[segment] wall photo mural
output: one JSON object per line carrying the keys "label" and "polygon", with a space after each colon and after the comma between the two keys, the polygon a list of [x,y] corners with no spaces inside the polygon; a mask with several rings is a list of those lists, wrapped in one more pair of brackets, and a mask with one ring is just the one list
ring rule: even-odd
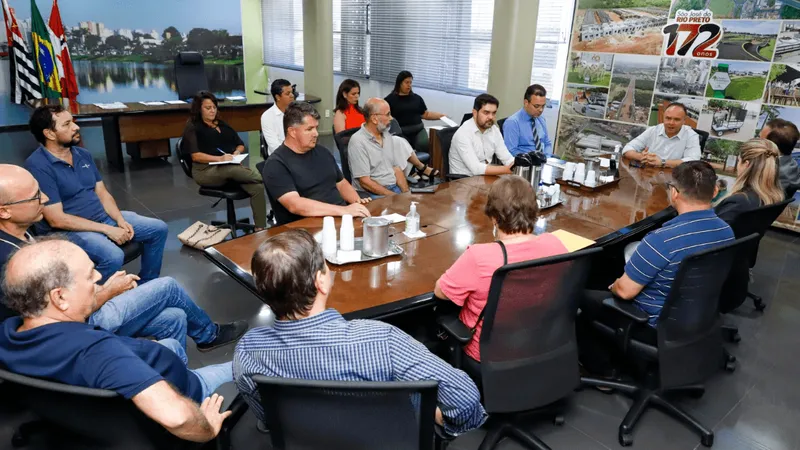
{"label": "wall photo mural", "polygon": [[[791,3],[774,0],[578,0],[567,73],[567,81],[559,123],[556,151],[560,157],[569,158],[605,153],[639,135],[646,127],[661,124],[665,107],[672,102],[682,102],[688,109],[687,125],[710,133],[710,138],[703,151],[703,159],[709,162],[722,178],[731,182],[735,176],[735,165],[740,143],[756,136],[769,120],[780,117],[800,125],[800,10]],[[794,201],[774,225],[800,232],[800,196],[798,192]],[[791,156],[800,163],[800,147]]]}

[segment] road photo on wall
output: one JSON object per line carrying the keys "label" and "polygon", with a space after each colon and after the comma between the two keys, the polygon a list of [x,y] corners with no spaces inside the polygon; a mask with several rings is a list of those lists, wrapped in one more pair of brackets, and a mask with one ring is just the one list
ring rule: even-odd
{"label": "road photo on wall", "polygon": [[[735,177],[737,157],[741,143],[755,137],[769,120],[780,117],[800,125],[800,0],[579,0],[574,25],[563,102],[555,146],[557,155],[568,159],[607,154],[617,145],[623,145],[648,127],[663,122],[666,107],[675,102],[683,103],[687,111],[686,125],[711,135],[701,153],[723,178]],[[775,225],[800,232],[800,197],[798,193],[797,198]],[[800,163],[800,148],[791,156]]]}

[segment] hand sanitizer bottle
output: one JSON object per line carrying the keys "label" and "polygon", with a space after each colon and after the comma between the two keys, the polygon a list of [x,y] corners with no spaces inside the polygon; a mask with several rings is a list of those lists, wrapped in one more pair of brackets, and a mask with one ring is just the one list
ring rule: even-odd
{"label": "hand sanitizer bottle", "polygon": [[416,206],[418,202],[411,202],[410,210],[406,217],[406,225],[405,234],[409,235],[413,235],[419,232],[420,217],[416,210]]}

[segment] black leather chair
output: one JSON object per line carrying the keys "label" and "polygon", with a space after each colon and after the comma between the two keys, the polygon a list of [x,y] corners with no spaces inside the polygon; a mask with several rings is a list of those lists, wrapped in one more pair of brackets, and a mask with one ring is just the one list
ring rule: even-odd
{"label": "black leather chair", "polygon": [[[792,197],[779,203],[765,206],[740,214],[730,225],[733,230],[736,237],[739,238],[755,233],[759,234],[756,241],[749,244],[745,254],[750,268],[754,267],[757,261],[759,244],[761,239],[785,209],[793,201]],[[763,311],[765,306],[761,297],[747,291],[747,297],[752,299],[756,310]]]}
{"label": "black leather chair", "polygon": [[596,320],[591,325],[602,334],[613,341],[632,360],[646,364],[646,373],[642,384],[587,377],[580,379],[584,385],[615,389],[635,400],[619,427],[618,438],[622,446],[633,445],[632,429],[650,405],[658,406],[666,413],[690,426],[701,435],[701,444],[710,448],[714,439],[713,433],[672,401],[672,394],[686,393],[698,398],[704,393],[703,382],[719,370],[723,358],[722,335],[720,328],[719,303],[720,293],[734,261],[742,248],[757,240],[758,236],[753,234],[748,237],[688,256],[681,263],[654,330],[654,343],[638,337],[644,330],[651,332],[648,325],[649,315],[630,302],[609,297],[603,303],[604,307],[623,318],[626,326],[612,325]]}
{"label": "black leather chair", "polygon": [[[463,354],[460,348],[452,349],[454,366],[465,369],[481,387],[486,410],[490,415],[487,432],[480,449],[493,449],[504,436],[511,436],[528,448],[537,449],[550,449],[542,441],[515,425],[515,415],[528,412],[552,413],[557,425],[563,424],[563,417],[551,412],[557,409],[549,406],[566,397],[580,384],[575,324],[576,311],[585,286],[592,256],[601,253],[603,248],[593,248],[577,252],[540,259],[509,264],[498,268],[492,276],[480,340],[481,363],[476,363]],[[461,345],[468,343],[472,337],[471,331],[454,314],[441,317],[438,322],[445,332]]]}
{"label": "black leather chair", "polygon": [[185,100],[193,97],[199,91],[208,91],[209,87],[208,80],[204,68],[204,60],[202,55],[197,52],[180,52],[175,57],[174,62],[175,80],[179,98]]}
{"label": "black leather chair", "polygon": [[460,123],[460,125],[462,125],[467,121],[473,118],[473,116],[472,112],[468,112],[470,113],[465,113],[462,118],[462,120]]}
{"label": "black leather chair", "polygon": [[[133,402],[125,399],[113,391],[80,387],[19,375],[0,369],[0,380],[11,385],[16,401],[36,414],[42,421],[23,425],[12,438],[14,447],[26,446],[32,434],[43,430],[53,442],[48,443],[48,448],[71,449],[100,448],[121,450],[166,449],[187,449],[202,448],[202,445],[181,440],[150,419],[135,406]],[[231,409],[238,418],[246,409],[246,404],[234,402]]]}
{"label": "black leather chair", "polygon": [[275,378],[256,375],[252,377],[257,386],[265,416],[265,425],[269,432],[275,450],[293,448],[340,450],[391,449],[398,450],[434,450],[434,420],[437,398],[438,381],[389,382],[324,381]]}
{"label": "black leather chair", "polygon": [[504,127],[504,122],[505,122],[507,118],[502,118],[497,121],[497,125],[502,135],[504,136],[503,125]]}
{"label": "black leather chair", "polygon": [[699,138],[699,143],[701,151],[701,153],[704,149],[709,137],[709,132],[693,128],[692,129],[693,131],[698,134]]}
{"label": "black leather chair", "polygon": [[446,181],[451,181],[457,179],[469,177],[468,175],[462,174],[454,174],[450,173],[450,168],[449,153],[453,136],[459,127],[449,127],[438,130],[437,134],[440,144],[440,148],[442,160],[443,174]]}
{"label": "black leather chair", "polygon": [[[350,138],[361,128],[356,126],[356,128],[346,129],[339,133],[334,134],[334,140],[340,155],[342,173],[345,179],[352,184],[352,174],[350,169],[348,151],[348,146]],[[357,190],[357,192],[361,198],[371,198],[370,194],[361,190]]]}
{"label": "black leather chair", "polygon": [[266,142],[262,131],[259,130],[259,144],[260,154],[264,161],[268,158],[269,154],[268,150],[268,146]]}
{"label": "black leather chair", "polygon": [[[234,238],[237,230],[248,232],[255,230],[255,226],[249,223],[249,219],[245,219],[237,220],[234,201],[239,200],[249,199],[249,195],[238,185],[234,183],[230,183],[225,185],[217,187],[211,187],[199,186],[199,193],[200,195],[219,199],[211,207],[215,207],[220,201],[225,200],[226,204],[227,218],[226,222],[212,221],[212,225],[231,229]],[[176,152],[182,169],[189,178],[193,178],[192,173],[192,165],[191,156],[183,152],[182,145],[182,138],[179,138],[176,144]]]}

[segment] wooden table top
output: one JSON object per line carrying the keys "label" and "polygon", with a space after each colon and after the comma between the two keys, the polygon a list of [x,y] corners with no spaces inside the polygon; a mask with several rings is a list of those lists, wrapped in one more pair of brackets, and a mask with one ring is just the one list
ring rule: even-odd
{"label": "wooden table top", "polygon": [[[136,102],[123,103],[128,107],[123,109],[103,109],[93,104],[86,104],[66,99],[42,99],[27,103],[34,108],[46,104],[61,104],[77,119],[97,117],[130,115],[148,113],[166,113],[180,111],[188,111],[191,103],[156,105],[158,106],[149,106]],[[249,101],[233,101],[220,99],[219,106],[219,111],[244,108],[255,108],[265,110],[273,105],[273,101],[269,100]],[[322,100],[318,97],[301,95],[297,99],[297,101],[307,101],[311,103],[317,103]]]}
{"label": "wooden table top", "polygon": [[[435,194],[400,194],[373,201],[367,205],[373,216],[395,213],[406,215],[411,201],[417,201],[421,228],[429,236],[411,241],[403,234],[404,222],[393,225],[389,235],[403,248],[404,254],[375,261],[337,266],[329,264],[334,273],[335,285],[327,305],[351,317],[372,317],[389,313],[396,308],[407,308],[430,299],[435,282],[455,261],[470,244],[492,242],[492,224],[484,212],[489,187],[498,177],[476,176],[439,185]],[[671,174],[655,169],[628,168],[620,167],[621,182],[616,186],[592,193],[561,187],[566,204],[542,212],[536,224],[535,234],[562,229],[602,243],[636,228],[631,226],[663,212],[668,206],[665,184]],[[255,293],[250,270],[250,261],[256,248],[269,237],[291,228],[304,228],[313,234],[321,233],[323,218],[306,218],[298,221],[221,243],[204,251],[210,259]],[[355,226],[357,238],[362,234],[358,219]]]}

